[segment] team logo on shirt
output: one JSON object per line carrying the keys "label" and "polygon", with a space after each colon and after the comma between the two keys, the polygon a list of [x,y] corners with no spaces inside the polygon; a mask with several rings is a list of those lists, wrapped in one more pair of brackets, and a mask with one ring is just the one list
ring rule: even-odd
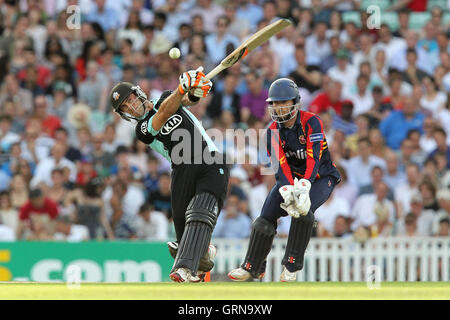
{"label": "team logo on shirt", "polygon": [[306,144],[306,140],[304,136],[305,135],[301,135],[300,134],[299,139],[300,144]]}
{"label": "team logo on shirt", "polygon": [[167,135],[180,125],[182,121],[182,117],[180,115],[176,114],[175,114],[167,120],[167,121],[161,129],[160,133],[163,135]]}
{"label": "team logo on shirt", "polygon": [[147,123],[145,120],[141,125],[140,130],[141,128],[141,132],[145,135],[147,135],[148,131],[147,133]]}

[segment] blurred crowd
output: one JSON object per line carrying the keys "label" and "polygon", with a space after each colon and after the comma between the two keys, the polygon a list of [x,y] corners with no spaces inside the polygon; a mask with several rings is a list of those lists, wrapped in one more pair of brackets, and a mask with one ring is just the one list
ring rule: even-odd
{"label": "blurred crowd", "polygon": [[[168,240],[174,237],[171,215],[170,164],[161,156],[136,139],[133,126],[112,113],[108,98],[110,88],[119,81],[135,82],[151,97],[158,97],[163,91],[177,88],[179,73],[202,65],[207,72],[251,34],[279,18],[291,18],[293,24],[213,80],[213,92],[191,109],[207,129],[262,130],[271,122],[265,101],[271,82],[280,77],[290,77],[300,86],[301,109],[320,114],[332,157],[341,172],[342,180],[326,203],[316,211],[315,237],[353,237],[361,241],[373,237],[406,236],[449,236],[450,198],[450,64],[449,29],[443,18],[448,12],[447,1],[384,1],[389,7],[382,11],[396,14],[396,29],[385,23],[373,26],[373,18],[365,9],[376,1],[342,0],[216,0],[0,0],[0,240],[59,240],[74,241],[112,239]],[[276,182],[274,176],[262,174],[251,148],[247,148],[246,162],[232,167],[228,197],[212,236],[224,238],[248,238],[252,223],[259,214],[267,194]],[[281,218],[277,236],[287,237],[290,218]],[[168,52],[174,46],[181,50],[181,59],[169,59]],[[428,16],[419,27],[411,18],[418,13]],[[347,19],[349,13],[356,14],[357,21]]]}

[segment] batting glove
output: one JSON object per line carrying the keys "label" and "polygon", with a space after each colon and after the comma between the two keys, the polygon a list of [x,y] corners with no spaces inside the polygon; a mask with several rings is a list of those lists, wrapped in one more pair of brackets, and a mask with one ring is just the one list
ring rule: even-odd
{"label": "batting glove", "polygon": [[178,89],[181,94],[184,94],[190,90],[190,89],[199,85],[200,81],[205,75],[203,72],[203,67],[201,66],[195,70],[190,70],[186,72],[183,73],[179,78],[179,84]]}
{"label": "batting glove", "polygon": [[195,85],[191,88],[195,90],[191,91],[191,93],[195,96],[199,98],[203,98],[207,96],[211,90],[212,86],[213,85],[211,81],[204,77],[203,76],[198,84],[199,85]]}
{"label": "batting glove", "polygon": [[309,211],[311,204],[309,193],[311,188],[311,184],[309,180],[305,179],[300,179],[299,181],[296,177],[294,181],[293,192],[293,196],[295,204],[296,209],[299,211],[300,215],[307,215]]}

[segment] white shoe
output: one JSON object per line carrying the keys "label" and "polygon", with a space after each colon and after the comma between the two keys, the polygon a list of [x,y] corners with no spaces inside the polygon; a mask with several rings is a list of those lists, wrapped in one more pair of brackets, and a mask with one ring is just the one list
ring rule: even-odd
{"label": "white shoe", "polygon": [[246,270],[242,268],[238,268],[234,269],[228,273],[228,277],[233,281],[246,281],[252,278],[251,273]]}
{"label": "white shoe", "polygon": [[297,270],[296,272],[291,272],[284,266],[283,265],[283,270],[280,277],[280,281],[283,282],[292,282],[296,281],[297,274]]}
{"label": "white shoe", "polygon": [[[170,273],[169,277],[175,282],[180,282],[178,283],[187,282],[191,282],[192,275],[191,274],[190,270],[186,268],[177,268],[171,273]],[[194,280],[196,280],[195,278],[194,276]]]}

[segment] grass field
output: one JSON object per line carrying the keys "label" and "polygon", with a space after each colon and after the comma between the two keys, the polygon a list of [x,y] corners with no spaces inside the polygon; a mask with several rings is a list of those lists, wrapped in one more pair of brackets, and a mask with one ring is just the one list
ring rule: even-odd
{"label": "grass field", "polygon": [[26,300],[30,299],[51,300],[77,299],[92,300],[106,300],[110,299],[117,300],[151,300],[155,299],[162,300],[238,300],[242,299],[269,300],[319,300],[323,299],[332,300],[336,299],[343,300],[373,300],[382,299],[386,300],[395,299],[403,300],[416,299],[450,300],[450,284],[442,282],[383,282],[380,288],[369,289],[364,282],[343,283],[329,282],[313,283],[309,282],[287,283],[263,283],[255,282],[249,283],[211,282],[198,284],[188,283],[184,284],[172,283],[153,283],[83,284],[78,288],[68,288],[66,284],[34,283],[0,283],[0,300],[15,299]]}

